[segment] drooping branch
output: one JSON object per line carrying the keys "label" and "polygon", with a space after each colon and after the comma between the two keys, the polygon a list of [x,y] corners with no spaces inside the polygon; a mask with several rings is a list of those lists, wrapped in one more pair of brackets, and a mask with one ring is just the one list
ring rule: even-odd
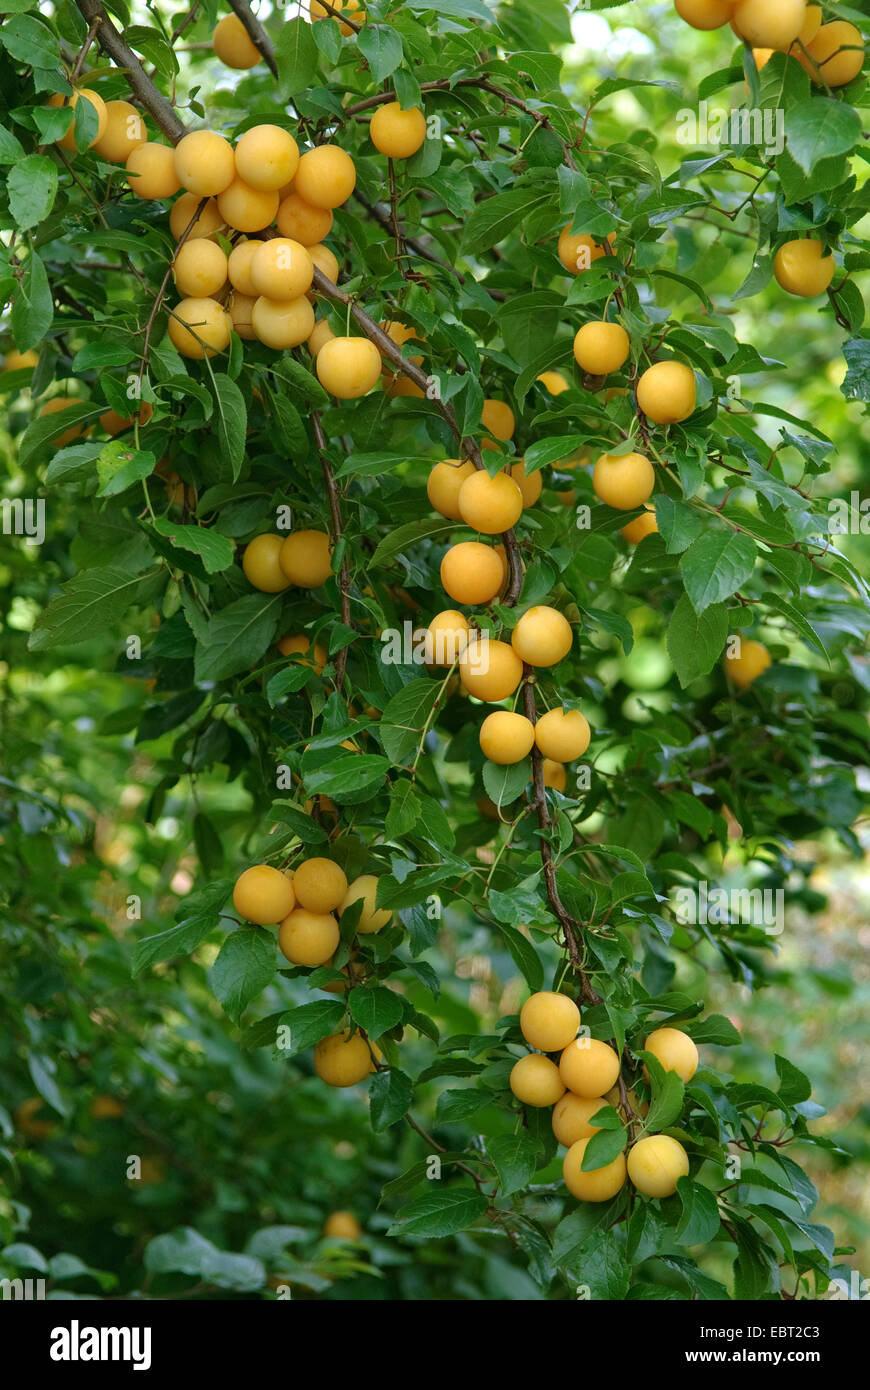
{"label": "drooping branch", "polygon": [[[384,356],[401,371],[429,397],[430,379],[420,367],[403,356],[400,348],[378,324],[363,310],[355,298],[342,290],[315,267],[314,274],[314,289],[330,301],[344,305],[356,323]],[[508,562],[509,580],[507,591],[502,601],[505,606],[513,606],[516,602],[522,586],[523,572],[516,538],[512,529],[502,535]],[[475,439],[463,435],[451,405],[436,397],[434,402],[439,412],[451,428],[463,457],[469,458],[476,468],[483,469],[480,447]]]}
{"label": "drooping branch", "polygon": [[172,104],[158,89],[146,73],[140,61],[113,23],[100,0],[76,0],[77,7],[89,26],[99,23],[96,32],[98,44],[105,54],[122,70],[132,91],[170,141],[176,145],[188,130],[177,114]]}
{"label": "drooping branch", "polygon": [[[409,237],[401,232],[402,243],[416,255],[443,269],[455,278],[460,285],[467,284],[467,277],[455,267],[432,252],[418,239]],[[393,236],[397,235],[395,220],[391,212],[378,203],[372,202],[356,189],[353,196],[368,212],[373,219]],[[489,288],[484,283],[481,287],[495,300],[504,300],[508,297],[505,291]]]}
{"label": "drooping branch", "polygon": [[278,79],[278,69],[274,46],[269,35],[260,21],[253,13],[247,0],[229,0],[231,9],[242,23],[252,42],[259,52],[275,78]]}
{"label": "drooping branch", "polygon": [[[318,411],[313,411],[311,416],[315,439],[328,495],[334,541],[337,546],[344,534],[338,494],[331,466],[327,454],[327,440]],[[351,628],[350,587],[350,577],[347,559],[343,557],[339,569],[338,582],[340,594],[340,608],[342,622],[346,628]],[[335,686],[340,693],[343,688],[349,647],[345,643],[337,654],[335,664]]]}
{"label": "drooping branch", "polygon": [[[578,980],[581,998],[590,1004],[601,1003],[601,997],[592,986],[584,969],[580,935],[583,927],[568,912],[560,898],[549,836],[552,830],[552,823],[547,802],[543,774],[543,759],[536,745],[532,745],[533,795],[538,819],[540,848],[547,898],[560,925],[572,968]],[[522,691],[524,713],[532,724],[536,723],[537,715],[532,668],[524,664],[524,680]]]}

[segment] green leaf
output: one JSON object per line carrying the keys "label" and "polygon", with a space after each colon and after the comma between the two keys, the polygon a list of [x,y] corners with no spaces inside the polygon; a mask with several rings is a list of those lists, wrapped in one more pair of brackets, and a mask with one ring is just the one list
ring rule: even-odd
{"label": "green leaf", "polygon": [[840,388],[843,395],[848,399],[870,401],[870,338],[862,337],[849,338],[843,345],[842,350],[848,369]]}
{"label": "green leaf", "polygon": [[559,1222],[553,1236],[553,1261],[559,1265],[568,1264],[584,1248],[587,1242],[591,1245],[600,1238],[601,1231],[612,1223],[617,1202],[580,1204]]}
{"label": "green leaf", "polygon": [[808,1100],[811,1096],[812,1088],[809,1078],[785,1057],[775,1053],[775,1064],[780,1083],[778,1090],[781,1098],[788,1105],[794,1105]]}
{"label": "green leaf", "polygon": [[[26,259],[21,277],[18,281],[12,299],[11,322],[12,332],[18,349],[23,352],[39,346],[47,334],[52,324],[54,316],[54,302],[43,262],[35,252],[31,251]],[[58,430],[45,430],[49,437]],[[40,425],[49,423],[39,420]]]}
{"label": "green leaf", "polygon": [[172,545],[199,555],[208,573],[216,573],[226,569],[233,563],[234,549],[232,542],[214,530],[195,525],[178,523],[164,517],[158,517],[153,524],[155,530],[170,541]]}
{"label": "green leaf", "polygon": [[323,793],[342,804],[357,804],[370,798],[383,786],[390,768],[389,760],[376,754],[358,754],[343,752],[339,757],[327,764],[304,774],[305,789],[309,794]]}
{"label": "green leaf", "polygon": [[64,645],[73,645],[91,640],[98,635],[115,632],[121,619],[133,605],[144,602],[153,594],[160,572],[154,571],[145,575],[131,575],[127,569],[107,567],[83,571],[64,585],[60,595],[53,599],[37,620],[28,643],[30,649],[36,651]]}
{"label": "green leaf", "polygon": [[816,163],[826,158],[849,153],[861,139],[862,125],[858,112],[847,102],[816,95],[791,107],[785,116],[787,147],[792,157],[806,174],[811,174]]}
{"label": "green leaf", "polygon": [[401,38],[392,26],[368,22],[362,25],[356,40],[358,47],[368,64],[375,83],[381,83],[401,65],[404,56]]}
{"label": "green leaf", "polygon": [[421,736],[441,691],[441,683],[430,679],[422,678],[410,682],[388,701],[382,712],[378,733],[385,751],[392,763],[399,765],[406,763],[418,746]]}
{"label": "green leaf", "polygon": [[456,1187],[426,1194],[412,1201],[400,1209],[397,1219],[387,1231],[388,1236],[412,1236],[428,1238],[442,1238],[453,1235],[468,1228],[484,1214],[487,1208],[487,1199],[474,1189]]}
{"label": "green leaf", "polygon": [[351,1016],[355,1023],[365,1030],[371,1040],[375,1041],[401,1021],[403,1014],[402,1001],[395,992],[382,986],[356,986],[349,991],[348,1003]]}
{"label": "green leaf", "polygon": [[504,1198],[526,1187],[531,1180],[543,1155],[542,1146],[531,1134],[521,1132],[513,1135],[504,1135],[489,1139],[486,1145],[487,1153],[496,1168],[499,1180],[499,1195]]}
{"label": "green leaf", "polygon": [[318,66],[318,53],[312,32],[312,26],[299,16],[284,22],[280,27],[275,45],[275,51],[281,89],[286,96],[292,97],[310,87]]}
{"label": "green leaf", "polygon": [[213,614],[206,624],[204,640],[197,642],[195,662],[195,677],[197,681],[218,681],[240,672],[251,670],[263,655],[275,635],[282,604],[282,595],[258,594],[246,595]]}
{"label": "green leaf", "polygon": [[692,543],[681,559],[680,566],[686,589],[696,613],[701,613],[735,594],[753,573],[757,551],[755,543],[750,537],[730,529],[705,533]]}
{"label": "green leaf", "polygon": [[413,1085],[410,1078],[402,1071],[395,1067],[384,1070],[379,1070],[372,1077],[369,1091],[372,1128],[377,1132],[383,1132],[405,1116],[413,1100]]}
{"label": "green leaf", "polygon": [[543,986],[544,974],[543,966],[532,943],[515,928],[500,922],[499,927],[512,958],[533,992],[540,990]]}
{"label": "green leaf", "polygon": [[664,494],[658,494],[655,499],[655,511],[657,524],[669,555],[684,552],[700,534],[703,528],[703,523],[697,510],[683,502],[677,501]]}
{"label": "green leaf", "polygon": [[61,57],[57,40],[46,25],[29,15],[17,14],[5,22],[0,33],[0,43],[12,57],[21,63],[33,68],[50,70],[61,67]]}
{"label": "green leaf", "polygon": [[668,626],[666,640],[667,650],[683,689],[701,676],[708,674],[724,649],[728,633],[727,609],[721,604],[714,604],[698,615],[688,595],[684,594],[679,599]]}
{"label": "green leaf", "polygon": [[586,1172],[603,1167],[614,1161],[624,1150],[628,1137],[627,1131],[620,1125],[618,1129],[602,1128],[590,1138],[583,1155],[581,1171]]}
{"label": "green leaf", "polygon": [[244,926],[231,933],[226,939],[209,973],[209,980],[214,994],[232,1021],[238,1025],[247,1006],[260,992],[273,982],[275,975],[275,938],[262,927]]}
{"label": "green leaf", "polygon": [[646,1131],[652,1135],[672,1126],[680,1116],[683,1108],[685,1088],[681,1078],[673,1071],[664,1071],[654,1057],[651,1062],[648,1054],[645,1059],[652,1076],[652,1098],[644,1126]]}
{"label": "green leaf", "polygon": [[231,468],[234,480],[238,479],[244,459],[247,422],[247,412],[243,396],[238,386],[225,373],[213,373],[212,378],[217,408],[216,415],[217,431],[222,456]]}
{"label": "green leaf", "polygon": [[619,1235],[614,1228],[602,1234],[584,1250],[581,1259],[572,1265],[571,1276],[587,1287],[592,1300],[622,1301],[626,1298],[630,1280],[630,1268],[621,1243]]}
{"label": "green leaf", "polygon": [[190,902],[187,906],[188,913],[178,924],[155,935],[139,940],[134,947],[132,973],[136,977],[158,962],[171,959],[176,955],[190,955],[215,928],[221,920],[220,906],[227,898],[231,889],[230,882],[212,885],[215,900],[207,899],[202,907],[190,912]]}
{"label": "green leaf", "polygon": [[26,157],[11,170],[7,178],[10,212],[19,229],[26,230],[38,224],[48,216],[54,203],[58,185],[58,172],[56,164],[48,156],[34,154]]}
{"label": "green leaf", "polygon": [[678,1243],[689,1246],[709,1244],[719,1231],[720,1223],[718,1205],[715,1195],[708,1188],[686,1177],[681,1177],[677,1183],[677,1189],[682,1205],[682,1210],[675,1234]]}
{"label": "green leaf", "polygon": [[539,188],[524,186],[491,196],[479,203],[466,222],[463,237],[463,249],[470,255],[489,250],[500,242],[529,217],[532,212],[543,206],[551,196],[549,191],[544,192]]}
{"label": "green leaf", "polygon": [[345,1012],[344,1000],[339,999],[313,1001],[281,1014],[279,1027],[282,1056],[291,1057],[312,1047],[324,1037],[334,1034],[340,1029]]}
{"label": "green leaf", "polygon": [[446,540],[455,528],[457,523],[439,516],[406,523],[391,531],[381,539],[369,563],[373,568],[384,567],[397,555],[423,539]]}
{"label": "green leaf", "polygon": [[97,460],[97,474],[100,484],[98,496],[112,496],[120,494],[135,483],[152,474],[156,460],[154,454],[146,451],[137,451],[132,443],[126,443],[116,439],[103,447]]}
{"label": "green leaf", "polygon": [[492,801],[499,807],[509,805],[520,795],[531,778],[531,758],[526,758],[517,763],[504,765],[493,763],[487,760],[484,764],[482,775],[485,790]]}

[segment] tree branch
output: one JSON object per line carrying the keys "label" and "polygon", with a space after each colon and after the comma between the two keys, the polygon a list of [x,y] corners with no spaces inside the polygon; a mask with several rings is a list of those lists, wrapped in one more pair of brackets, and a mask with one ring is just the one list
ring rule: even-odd
{"label": "tree branch", "polygon": [[141,63],[114,25],[100,0],[76,0],[77,8],[90,26],[98,22],[97,41],[100,47],[124,73],[132,91],[170,141],[175,145],[187,133],[187,129],[170,102],[157,88],[146,73]]}
{"label": "tree branch", "polygon": [[[426,248],[420,240],[402,234],[403,245],[416,255],[445,270],[455,278],[460,285],[467,284],[467,277],[452,265]],[[379,204],[372,202],[356,189],[353,196],[385,230],[394,236],[398,235],[392,214]],[[492,298],[502,301],[507,299],[507,292],[490,288],[485,284],[480,285]]]}
{"label": "tree branch", "polygon": [[270,37],[259,19],[252,13],[248,0],[229,0],[231,9],[240,20],[254,45],[260,53],[276,80],[279,76],[274,46]]}
{"label": "tree branch", "polygon": [[[582,927],[567,911],[560,898],[549,837],[552,828],[543,777],[543,760],[537,746],[533,744],[532,758],[534,802],[537,812],[540,835],[540,851],[548,900],[561,927],[572,968],[579,981],[580,997],[589,1004],[601,1003],[601,998],[591,985],[584,969],[581,948],[580,934]],[[537,716],[532,669],[524,663],[524,680],[522,691],[524,713],[532,724],[536,724]]]}

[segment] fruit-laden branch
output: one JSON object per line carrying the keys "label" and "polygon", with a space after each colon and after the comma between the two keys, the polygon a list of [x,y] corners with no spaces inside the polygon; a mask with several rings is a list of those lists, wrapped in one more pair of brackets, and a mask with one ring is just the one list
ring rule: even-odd
{"label": "fruit-laden branch", "polygon": [[[460,285],[466,284],[466,277],[458,269],[429,250],[418,239],[409,237],[402,233],[403,244],[418,256],[442,268],[452,275]],[[353,196],[384,229],[395,237],[396,233],[395,222],[392,213],[379,204],[371,202],[356,189]],[[505,291],[488,288],[485,284],[481,286],[495,300],[504,300],[508,297]]]}
{"label": "fruit-laden branch", "polygon": [[[334,542],[337,546],[344,535],[338,494],[331,466],[327,454],[327,441],[318,412],[313,411],[311,417],[318,452],[328,495]],[[345,628],[351,628],[350,587],[350,577],[347,559],[343,555],[340,566],[338,578],[341,618]],[[345,643],[337,654],[335,664],[335,686],[340,693],[343,688],[349,647]]]}
{"label": "fruit-laden branch", "polygon": [[339,8],[334,7],[328,0],[321,0],[322,6],[329,16],[340,20],[341,23],[347,25],[354,33],[359,34],[361,31],[361,25],[356,21],[350,18],[350,15],[342,12],[341,7],[342,0],[339,0]]}
{"label": "fruit-laden branch", "polygon": [[[581,998],[592,1005],[601,1002],[601,997],[592,987],[584,970],[580,937],[582,926],[568,912],[561,900],[556,880],[556,872],[549,838],[552,828],[543,776],[543,760],[537,746],[533,745],[531,756],[532,760],[534,801],[537,813],[540,836],[540,851],[548,900],[561,927],[572,968],[579,981]],[[525,664],[522,693],[524,712],[528,720],[534,725],[537,719],[535,694],[532,680],[533,670]]]}
{"label": "fruit-laden branch", "polygon": [[[341,290],[315,266],[313,283],[315,290],[331,301],[345,306],[356,323],[384,356],[400,370],[428,396],[430,379],[420,367],[402,356],[401,349],[389,336],[360,306],[355,298]],[[502,537],[508,562],[509,583],[502,602],[504,606],[513,606],[516,602],[522,586],[523,572],[514,530],[503,532]],[[453,432],[463,457],[468,457],[477,469],[484,468],[479,445],[475,439],[463,436],[452,407],[436,397],[435,404]]]}
{"label": "fruit-laden branch", "polygon": [[[535,110],[520,98],[482,77],[461,78],[454,82],[449,79],[441,79],[420,84],[421,94],[430,91],[452,91],[462,87],[481,90],[497,97],[505,103],[521,111],[539,125],[556,135],[563,147],[563,153],[567,164],[573,169],[577,167],[569,147],[553,126],[548,117]],[[366,98],[345,108],[344,115],[349,117],[382,104],[398,100],[395,91],[387,91]]]}
{"label": "fruit-laden branch", "polygon": [[157,88],[146,73],[140,61],[115,27],[100,0],[76,0],[77,7],[89,26],[98,20],[97,41],[102,49],[124,73],[132,92],[151,115],[158,126],[173,144],[177,144],[187,131],[170,102]]}
{"label": "fruit-laden branch", "polygon": [[254,45],[260,53],[275,78],[279,77],[274,47],[271,39],[264,27],[251,10],[248,0],[229,0],[230,6],[232,10],[241,22]]}

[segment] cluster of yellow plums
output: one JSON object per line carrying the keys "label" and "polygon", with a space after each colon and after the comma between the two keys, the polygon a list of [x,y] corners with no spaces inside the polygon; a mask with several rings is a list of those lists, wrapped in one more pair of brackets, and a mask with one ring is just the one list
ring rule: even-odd
{"label": "cluster of yellow plums", "polygon": [[[564,994],[540,990],[526,1000],[520,1014],[520,1027],[525,1041],[534,1049],[516,1062],[510,1074],[510,1090],[521,1103],[535,1108],[553,1107],[552,1124],[555,1139],[567,1149],[563,1163],[563,1177],[568,1190],[581,1201],[604,1202],[618,1194],[627,1179],[645,1196],[664,1198],[676,1192],[677,1180],[689,1174],[689,1161],[684,1147],[666,1134],[646,1135],[634,1141],[628,1151],[603,1166],[583,1172],[582,1166],[588,1142],[602,1128],[593,1123],[598,1112],[610,1105],[628,1115],[619,1084],[620,1060],[615,1050],[603,1041],[577,1035],[582,1019],[576,1003]],[[698,1068],[698,1051],[692,1039],[678,1028],[660,1027],[649,1034],[642,1046],[668,1071],[674,1071],[687,1083]],[[626,1097],[634,1115],[645,1113],[630,1090]],[[559,1053],[558,1063],[546,1054]]]}
{"label": "cluster of yellow plums", "polygon": [[712,31],[729,23],[734,33],[753,48],[757,67],[761,68],[776,51],[787,53],[801,63],[815,84],[822,87],[835,88],[848,84],[860,73],[863,64],[864,44],[859,30],[848,21],[837,19],[824,24],[822,6],[803,0],[675,0],[675,8],[682,19],[695,29]]}
{"label": "cluster of yellow plums", "polygon": [[[233,905],[244,919],[262,926],[278,926],[277,945],[291,965],[313,968],[330,964],[340,943],[339,918],[352,907],[358,905],[359,917],[354,931],[362,935],[376,934],[391,921],[392,913],[376,907],[377,875],[363,874],[349,883],[341,866],[326,857],[315,856],[305,859],[293,870],[281,870],[266,864],[254,865],[242,872],[233,888]],[[382,1054],[361,1032],[347,1029],[319,1040],[314,1049],[314,1070],[325,1083],[337,1087],[354,1086],[373,1071]],[[327,992],[343,992],[352,982],[346,966],[343,972],[346,982],[326,985]]]}

